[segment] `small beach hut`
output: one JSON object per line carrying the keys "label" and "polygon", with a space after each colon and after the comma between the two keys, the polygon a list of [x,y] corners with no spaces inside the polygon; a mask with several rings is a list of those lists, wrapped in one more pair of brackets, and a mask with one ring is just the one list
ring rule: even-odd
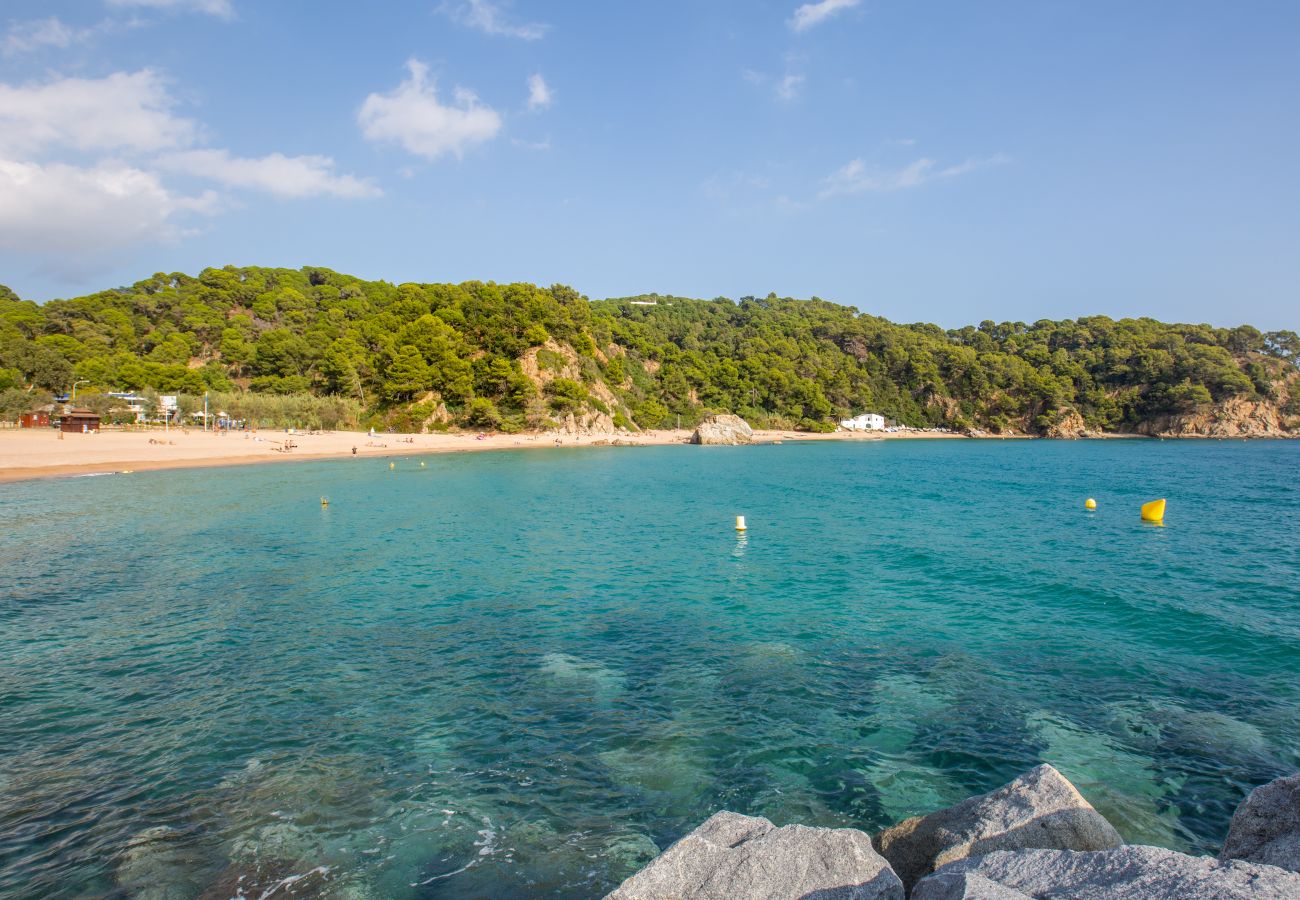
{"label": "small beach hut", "polygon": [[26,428],[49,427],[51,423],[50,416],[50,411],[47,407],[20,415],[20,427]]}
{"label": "small beach hut", "polygon": [[80,433],[94,431],[99,431],[101,418],[99,414],[84,408],[74,408],[62,416],[59,427],[61,431],[71,433]]}

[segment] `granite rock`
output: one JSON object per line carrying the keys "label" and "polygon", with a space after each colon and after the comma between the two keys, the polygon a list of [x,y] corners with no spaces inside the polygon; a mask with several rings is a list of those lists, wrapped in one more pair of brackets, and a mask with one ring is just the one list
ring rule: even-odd
{"label": "granite rock", "polygon": [[728,414],[706,416],[691,436],[691,443],[703,445],[734,445],[751,443],[753,438],[753,429],[739,416]]}
{"label": "granite rock", "polygon": [[1238,859],[1280,867],[1295,872],[1300,872],[1300,773],[1286,778],[1280,778],[1253,790],[1234,813],[1224,847],[1219,858],[1223,860]]}
{"label": "granite rock", "polygon": [[718,813],[669,848],[607,896],[607,900],[650,900],[654,898],[753,898],[823,900],[903,900],[903,885],[883,858],[876,853],[867,834],[851,829],[830,829],[791,825],[778,828],[767,820],[724,811]]}
{"label": "granite rock", "polygon": [[1115,848],[1124,843],[1112,825],[1089,805],[1069,781],[1050,765],[1040,765],[999,789],[925,816],[908,819],[878,834],[872,841],[877,851],[886,858],[908,889],[929,873],[950,862],[995,851],[1029,848],[1088,851]]}
{"label": "granite rock", "polygon": [[1300,895],[1300,875],[1276,867],[1236,860],[1222,861],[1209,857],[1194,857],[1157,847],[1126,846],[1104,851],[1033,850],[997,851],[951,864],[919,882],[911,894],[912,900],[1027,900],[1031,898],[1071,898],[1075,900],[1157,900],[1293,900]]}

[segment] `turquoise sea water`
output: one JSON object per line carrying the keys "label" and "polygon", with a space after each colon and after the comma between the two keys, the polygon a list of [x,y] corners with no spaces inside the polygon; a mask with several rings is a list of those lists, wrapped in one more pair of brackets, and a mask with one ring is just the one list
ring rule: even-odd
{"label": "turquoise sea water", "polygon": [[[1300,443],[900,441],[751,447],[540,450],[398,460],[346,460],[0,484],[0,895],[198,897],[328,894],[341,897],[599,895],[720,807],[790,822],[875,829],[998,786],[1041,760],[1056,764],[1129,840],[1213,853],[1247,789],[1300,766]],[[1161,495],[1170,500],[1165,528],[1139,523],[1138,504]],[[748,516],[748,535],[732,531],[735,514]]]}

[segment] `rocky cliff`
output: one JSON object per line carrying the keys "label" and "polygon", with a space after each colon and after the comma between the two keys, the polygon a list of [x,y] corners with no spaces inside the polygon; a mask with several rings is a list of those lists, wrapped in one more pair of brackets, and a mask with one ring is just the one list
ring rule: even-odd
{"label": "rocky cliff", "polygon": [[1253,400],[1242,397],[1235,397],[1216,404],[1184,413],[1157,416],[1134,427],[1133,433],[1157,437],[1200,437],[1217,438],[1240,437],[1286,437],[1300,434],[1300,416],[1286,415],[1279,404],[1270,400]]}

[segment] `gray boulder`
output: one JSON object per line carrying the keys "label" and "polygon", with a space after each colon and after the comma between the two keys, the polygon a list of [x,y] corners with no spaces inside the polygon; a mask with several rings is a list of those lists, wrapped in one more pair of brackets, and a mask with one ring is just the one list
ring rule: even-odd
{"label": "gray boulder", "polygon": [[734,445],[751,443],[753,438],[753,429],[739,416],[728,414],[708,415],[696,429],[691,438],[691,443],[703,445]]}
{"label": "gray boulder", "polygon": [[877,851],[887,859],[908,890],[924,876],[950,862],[995,851],[1028,848],[1090,851],[1119,847],[1124,842],[1111,824],[1090,806],[1069,781],[1050,765],[1040,765],[999,789],[925,816],[908,819],[878,834],[872,841]]}
{"label": "gray boulder", "polygon": [[1252,791],[1234,813],[1227,838],[1219,858],[1223,860],[1238,859],[1275,866],[1300,873],[1300,774],[1275,780]]}
{"label": "gray boulder", "polygon": [[662,898],[752,898],[826,900],[904,900],[903,884],[874,849],[867,834],[851,829],[830,829],[791,825],[778,828],[767,820],[724,811],[718,813],[669,848],[607,896],[607,900],[648,900]]}
{"label": "gray boulder", "polygon": [[1157,900],[1293,900],[1300,895],[1300,875],[1276,867],[1235,860],[1223,862],[1210,857],[1194,857],[1161,848],[1142,846],[1128,846],[1090,853],[1061,850],[999,851],[953,863],[919,882],[911,894],[912,900],[1027,900],[1031,898],[1071,898],[1075,900]]}

